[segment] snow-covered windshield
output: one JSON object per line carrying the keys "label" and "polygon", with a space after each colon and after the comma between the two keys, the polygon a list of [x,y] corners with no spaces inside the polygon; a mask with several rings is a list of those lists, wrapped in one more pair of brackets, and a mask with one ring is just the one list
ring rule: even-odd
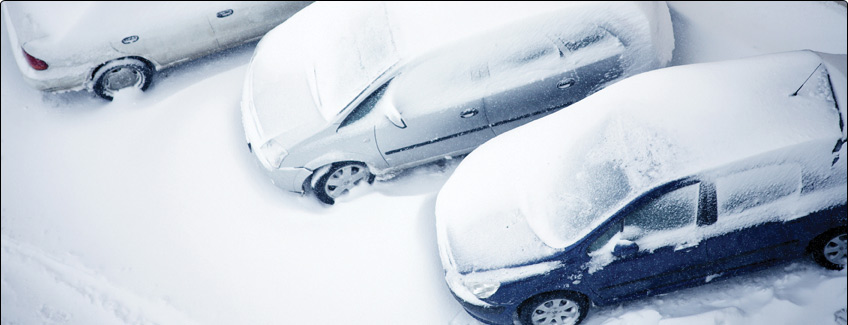
{"label": "snow-covered windshield", "polygon": [[[383,3],[337,3],[330,6],[319,7],[321,15],[310,14],[316,7],[309,6],[288,20],[285,25],[274,29],[267,34],[256,48],[247,82],[252,84],[254,105],[263,138],[269,138],[285,133],[291,133],[302,130],[301,135],[309,133],[334,120],[337,115],[381,74],[398,61]],[[297,43],[297,51],[290,47]],[[301,137],[292,134],[292,139]],[[319,30],[313,26],[323,26]]]}
{"label": "snow-covered windshield", "polygon": [[[546,182],[544,194],[531,197],[532,204],[527,205],[529,224],[548,245],[560,248],[570,245],[645,190],[662,182],[689,175],[746,157],[815,139],[839,138],[838,116],[828,92],[808,93],[788,97],[819,65],[821,58],[810,52],[797,52],[720,64],[680,67],[650,74],[638,79],[668,91],[660,98],[631,80],[628,88],[611,87],[610,92],[587,104],[596,107],[617,106],[613,113],[602,119],[591,132],[583,133],[557,161],[562,164],[551,172],[554,182]],[[673,82],[685,84],[698,82],[711,87],[675,93]],[[757,76],[764,73],[770,74],[773,82],[764,82]],[[721,99],[728,94],[732,94],[733,103]],[[698,80],[722,80],[707,83]]]}
{"label": "snow-covered windshield", "polygon": [[340,31],[344,36],[330,41],[317,41],[309,46],[316,46],[320,55],[315,56],[312,66],[312,79],[320,112],[328,120],[332,119],[375,80],[399,60],[384,4],[380,3],[359,4],[352,6],[340,4],[332,7],[331,12],[327,12],[331,24],[321,27]]}

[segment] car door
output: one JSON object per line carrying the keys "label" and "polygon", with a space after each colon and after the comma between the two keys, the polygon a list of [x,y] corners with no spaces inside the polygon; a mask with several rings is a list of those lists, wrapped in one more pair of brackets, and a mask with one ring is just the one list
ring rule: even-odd
{"label": "car door", "polygon": [[618,39],[601,28],[590,33],[565,39],[544,37],[530,46],[520,48],[489,64],[490,75],[489,94],[485,99],[487,114],[495,132],[499,134],[564,108],[582,99],[601,88],[608,82],[621,76],[623,69],[620,54],[624,48]]}
{"label": "car door", "polygon": [[640,200],[626,209],[623,217],[613,224],[589,246],[589,254],[595,259],[604,259],[603,254],[611,254],[612,261],[595,273],[592,280],[597,294],[611,301],[646,296],[650,294],[668,291],[686,284],[705,275],[698,267],[708,261],[704,246],[690,244],[691,233],[698,227],[697,221],[699,212],[700,184],[689,182],[673,185],[671,190],[660,189]]}
{"label": "car door", "polygon": [[[203,9],[210,7],[209,3],[199,2],[104,2],[102,5],[108,8],[114,7],[115,16],[107,18],[111,21],[119,20],[121,24],[120,30],[127,30],[118,38],[111,40],[112,47],[125,55],[133,55],[147,58],[162,65],[167,66],[217,50],[218,46],[212,28],[203,13]],[[151,19],[160,22],[167,22],[167,24],[150,24]]]}
{"label": "car door", "polygon": [[483,90],[477,86],[486,76],[485,65],[461,64],[452,56],[431,58],[422,64],[409,68],[391,81],[385,94],[377,105],[379,110],[388,116],[397,116],[395,123],[383,123],[376,128],[375,133],[377,144],[385,160],[390,166],[395,167],[456,154],[469,152],[495,135],[489,125],[483,100]]}
{"label": "car door", "polygon": [[800,244],[788,234],[784,221],[791,210],[786,206],[794,206],[801,189],[801,175],[800,166],[796,164],[783,164],[758,167],[718,177],[715,179],[717,221],[706,230],[718,234],[704,240],[703,245],[707,247],[712,265],[716,265],[715,276],[721,276],[770,265],[782,260],[795,257],[792,253]]}
{"label": "car door", "polygon": [[424,105],[413,107],[396,107],[406,126],[399,126],[391,124],[385,124],[375,130],[377,143],[387,163],[391,166],[398,166],[438,157],[470,151],[494,136],[486,118],[482,99],[474,99],[454,104],[448,107],[428,107]]}

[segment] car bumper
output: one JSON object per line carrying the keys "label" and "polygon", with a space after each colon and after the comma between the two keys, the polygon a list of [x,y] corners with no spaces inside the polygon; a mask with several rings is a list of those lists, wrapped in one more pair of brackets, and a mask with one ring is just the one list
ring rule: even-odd
{"label": "car bumper", "polygon": [[266,170],[266,171],[270,178],[272,183],[281,189],[301,194],[304,193],[304,183],[312,173],[311,170],[304,168],[288,168],[284,167],[273,170]]}
{"label": "car bumper", "polygon": [[508,306],[503,306],[493,305],[478,299],[463,285],[448,247],[446,232],[441,221],[437,219],[437,238],[441,262],[445,271],[445,281],[452,295],[456,299],[469,315],[481,322],[488,324],[513,324],[515,308],[508,308]]}
{"label": "car bumper", "polygon": [[18,68],[22,75],[25,82],[34,88],[44,91],[57,92],[77,90],[84,89],[91,71],[88,67],[80,66],[76,67],[72,66],[63,66],[54,61],[52,62],[47,62],[48,66],[47,70],[37,71],[29,66],[23,53],[23,48],[26,48],[20,42],[14,26],[8,16],[8,12],[4,10],[6,24],[12,53]]}
{"label": "car bumper", "polygon": [[516,316],[513,308],[509,308],[502,306],[479,306],[466,302],[451,291],[455,298],[470,316],[483,323],[488,324],[513,324],[515,320]]}
{"label": "car bumper", "polygon": [[41,71],[37,71],[29,67],[20,51],[13,51],[19,68],[26,83],[39,90],[51,92],[59,92],[81,90],[86,89],[86,83],[88,80],[89,71],[86,69],[67,68],[50,66],[47,70]]}

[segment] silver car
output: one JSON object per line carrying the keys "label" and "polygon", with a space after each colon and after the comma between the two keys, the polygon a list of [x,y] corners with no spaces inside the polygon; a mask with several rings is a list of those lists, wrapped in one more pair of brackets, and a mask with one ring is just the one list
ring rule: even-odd
{"label": "silver car", "polygon": [[58,2],[23,1],[3,3],[3,11],[15,58],[24,80],[36,89],[53,92],[90,89],[104,99],[111,100],[115,92],[121,89],[133,87],[145,90],[150,84],[153,73],[167,67],[258,39],[312,1],[216,1],[212,2],[182,1],[155,2],[143,1],[91,2]]}
{"label": "silver car", "polygon": [[258,44],[245,80],[241,109],[248,146],[271,177],[273,183],[286,190],[303,193],[313,188],[318,199],[329,204],[353,187],[398,170],[455,155],[464,155],[492,137],[568,106],[610,84],[631,75],[665,66],[670,61],[674,42],[668,7],[662,2],[606,3],[439,3],[372,2],[368,3],[315,3],[270,32]]}

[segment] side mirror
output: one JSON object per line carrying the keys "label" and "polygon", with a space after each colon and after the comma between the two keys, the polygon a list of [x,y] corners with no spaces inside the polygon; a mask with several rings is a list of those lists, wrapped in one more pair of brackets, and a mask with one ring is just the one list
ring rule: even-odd
{"label": "side mirror", "polygon": [[629,257],[635,255],[639,251],[639,247],[636,243],[629,241],[621,241],[617,243],[614,248],[612,252],[613,256],[620,258],[624,258]]}
{"label": "side mirror", "polygon": [[394,125],[399,128],[403,129],[407,127],[407,126],[400,113],[393,105],[387,105],[384,109],[384,114],[389,121]]}

